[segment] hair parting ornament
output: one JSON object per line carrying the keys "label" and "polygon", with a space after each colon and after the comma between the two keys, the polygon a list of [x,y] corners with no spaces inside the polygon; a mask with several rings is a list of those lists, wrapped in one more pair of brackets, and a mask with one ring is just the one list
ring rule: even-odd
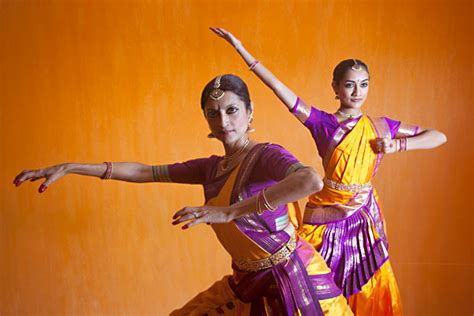
{"label": "hair parting ornament", "polygon": [[358,63],[356,59],[353,59],[354,63],[354,65],[350,68],[354,71],[359,72],[363,70],[363,67]]}
{"label": "hair parting ornament", "polygon": [[225,93],[224,90],[220,89],[220,83],[222,76],[218,76],[215,80],[213,85],[213,89],[210,93],[209,97],[212,99],[217,101],[223,97]]}

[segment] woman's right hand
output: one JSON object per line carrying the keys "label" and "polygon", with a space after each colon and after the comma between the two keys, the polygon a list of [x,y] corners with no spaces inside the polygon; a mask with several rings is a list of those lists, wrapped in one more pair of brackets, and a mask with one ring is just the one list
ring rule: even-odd
{"label": "woman's right hand", "polygon": [[55,165],[47,168],[34,170],[25,170],[16,176],[13,182],[17,186],[21,185],[25,181],[29,180],[34,181],[44,178],[46,179],[40,186],[38,190],[39,193],[43,193],[51,184],[67,174],[67,168],[68,164],[58,164],[60,165]]}
{"label": "woman's right hand", "polygon": [[216,28],[210,27],[211,32],[212,31],[220,37],[224,39],[231,44],[234,48],[239,49],[237,48],[241,46],[241,42],[232,34],[224,29],[220,28]]}

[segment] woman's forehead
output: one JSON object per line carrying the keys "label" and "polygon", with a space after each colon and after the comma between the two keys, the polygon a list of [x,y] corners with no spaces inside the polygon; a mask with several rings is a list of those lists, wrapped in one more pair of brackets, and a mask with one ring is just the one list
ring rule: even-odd
{"label": "woman's forehead", "polygon": [[205,109],[225,109],[231,106],[243,106],[244,104],[237,95],[230,91],[225,91],[224,95],[221,99],[217,100],[214,100],[210,98],[208,98],[205,105]]}
{"label": "woman's forehead", "polygon": [[346,71],[343,78],[342,77],[342,81],[361,81],[368,80],[369,78],[368,72],[364,70],[362,71],[356,71],[349,69],[351,70]]}

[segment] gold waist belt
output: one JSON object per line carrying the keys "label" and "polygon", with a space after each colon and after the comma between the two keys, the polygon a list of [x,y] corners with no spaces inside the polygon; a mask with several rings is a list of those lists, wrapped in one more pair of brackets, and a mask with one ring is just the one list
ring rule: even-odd
{"label": "gold waist belt", "polygon": [[357,193],[365,191],[371,188],[372,184],[370,182],[363,184],[345,184],[341,183],[325,178],[323,180],[325,185],[326,185],[331,188],[334,189],[342,191],[346,191],[354,193]]}
{"label": "gold waist belt", "polygon": [[295,250],[297,242],[296,234],[293,234],[288,242],[276,252],[268,257],[263,259],[253,260],[245,258],[238,258],[233,261],[237,268],[244,271],[250,272],[254,272],[265,269],[269,268],[282,262],[288,259],[292,252]]}

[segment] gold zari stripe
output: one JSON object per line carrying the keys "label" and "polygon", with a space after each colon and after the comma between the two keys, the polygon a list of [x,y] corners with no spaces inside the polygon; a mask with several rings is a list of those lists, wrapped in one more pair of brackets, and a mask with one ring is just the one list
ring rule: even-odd
{"label": "gold zari stripe", "polygon": [[363,184],[345,184],[337,182],[334,181],[326,178],[323,179],[325,185],[333,189],[355,193],[359,193],[365,191],[371,187],[372,186],[371,182],[370,182]]}
{"label": "gold zari stripe", "polygon": [[257,260],[253,260],[245,258],[239,258],[234,260],[234,264],[236,265],[238,269],[249,272],[254,272],[269,268],[282,262],[288,259],[292,252],[295,250],[297,242],[296,234],[293,234],[288,242],[281,248],[275,253],[266,258]]}

